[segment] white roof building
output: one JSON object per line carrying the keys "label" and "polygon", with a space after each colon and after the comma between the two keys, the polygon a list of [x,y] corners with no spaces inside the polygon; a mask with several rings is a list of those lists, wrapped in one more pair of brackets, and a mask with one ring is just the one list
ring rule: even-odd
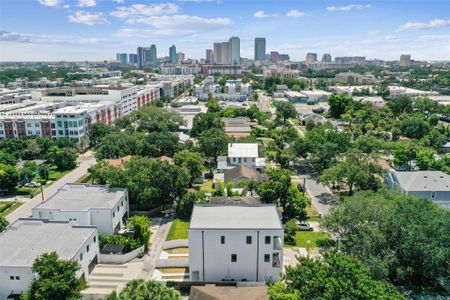
{"label": "white roof building", "polygon": [[259,157],[258,152],[258,144],[256,143],[229,143],[228,146],[228,157],[231,158],[245,157],[250,158],[255,158]]}

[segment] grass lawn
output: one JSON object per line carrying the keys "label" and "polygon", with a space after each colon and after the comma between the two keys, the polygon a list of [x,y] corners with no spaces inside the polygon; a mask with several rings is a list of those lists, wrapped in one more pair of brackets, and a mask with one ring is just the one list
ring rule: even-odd
{"label": "grass lawn", "polygon": [[180,220],[181,219],[175,219],[172,224],[170,228],[169,232],[167,236],[166,241],[181,239],[187,239],[188,237],[188,232],[189,222]]}
{"label": "grass lawn", "polygon": [[296,246],[306,248],[307,246],[307,240],[310,240],[310,249],[317,248],[317,243],[316,245],[317,240],[325,239],[329,238],[330,235],[328,233],[320,232],[319,232],[300,231],[296,233],[295,241],[296,239]]}
{"label": "grass lawn", "polygon": [[205,181],[202,185],[200,189],[201,191],[208,192],[214,192],[213,185],[213,180],[207,180],[209,181]]}
{"label": "grass lawn", "polygon": [[10,213],[16,209],[24,203],[21,202],[1,202],[0,205],[0,216],[4,216],[5,217]]}
{"label": "grass lawn", "polygon": [[306,210],[307,216],[307,220],[309,221],[313,221],[318,222],[322,219],[319,217],[319,213],[313,204],[311,204],[307,206]]}

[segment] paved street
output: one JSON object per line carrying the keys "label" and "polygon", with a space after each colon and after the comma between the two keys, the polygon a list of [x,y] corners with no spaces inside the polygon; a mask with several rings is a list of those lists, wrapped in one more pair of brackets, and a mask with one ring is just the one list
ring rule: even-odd
{"label": "paved street", "polygon": [[[69,183],[73,183],[82,176],[87,173],[88,168],[94,164],[95,164],[96,160],[92,151],[88,151],[78,157],[79,166],[75,169],[49,186],[44,189],[44,199],[47,199],[56,193],[64,184]],[[31,210],[42,201],[42,197],[40,193],[33,198],[29,199],[23,199],[24,203],[18,208],[11,213],[6,217],[10,223],[14,222],[16,219],[30,217],[31,215]]]}
{"label": "paved street", "polygon": [[258,109],[259,109],[264,112],[271,112],[274,117],[276,109],[270,106],[271,98],[265,95],[263,91],[257,91],[258,97]]}

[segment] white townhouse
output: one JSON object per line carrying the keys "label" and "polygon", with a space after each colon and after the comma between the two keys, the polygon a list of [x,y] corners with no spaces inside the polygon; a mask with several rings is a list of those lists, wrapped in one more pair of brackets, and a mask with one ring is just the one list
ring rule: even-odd
{"label": "white townhouse", "polygon": [[26,290],[34,277],[32,270],[32,265],[36,258],[42,254],[55,251],[61,259],[70,259],[79,263],[81,267],[76,276],[88,278],[89,274],[97,263],[99,252],[99,243],[97,229],[93,226],[81,226],[66,222],[56,222],[40,219],[29,219],[25,218],[16,220],[14,223],[10,224],[4,232],[0,233],[0,300],[15,299]]}
{"label": "white townhouse", "polygon": [[218,158],[218,170],[225,170],[234,168],[238,166],[245,166],[262,171],[265,166],[265,158],[260,158],[258,152],[258,143],[228,143],[228,154],[226,157],[222,156]]}
{"label": "white townhouse", "polygon": [[127,189],[121,188],[112,188],[102,185],[76,184],[67,184],[58,190],[56,194],[32,209],[32,214],[33,218],[47,219],[53,221],[70,221],[80,225],[92,225],[97,227],[99,233],[110,235],[119,231],[123,224],[124,220],[129,214],[129,205]]}
{"label": "white townhouse", "polygon": [[189,268],[191,281],[214,282],[231,281],[266,282],[274,282],[280,279],[283,268],[283,240],[284,232],[279,213],[275,205],[194,205],[189,228]]}

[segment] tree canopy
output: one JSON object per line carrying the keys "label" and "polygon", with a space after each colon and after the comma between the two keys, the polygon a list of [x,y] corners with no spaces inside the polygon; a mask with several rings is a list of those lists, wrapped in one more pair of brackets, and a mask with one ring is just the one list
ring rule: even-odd
{"label": "tree canopy", "polygon": [[154,281],[145,281],[142,279],[134,279],[129,281],[123,289],[118,295],[114,292],[107,296],[105,300],[127,300],[131,299],[148,300],[177,300],[181,299],[179,292],[171,288],[165,287],[161,283]]}

